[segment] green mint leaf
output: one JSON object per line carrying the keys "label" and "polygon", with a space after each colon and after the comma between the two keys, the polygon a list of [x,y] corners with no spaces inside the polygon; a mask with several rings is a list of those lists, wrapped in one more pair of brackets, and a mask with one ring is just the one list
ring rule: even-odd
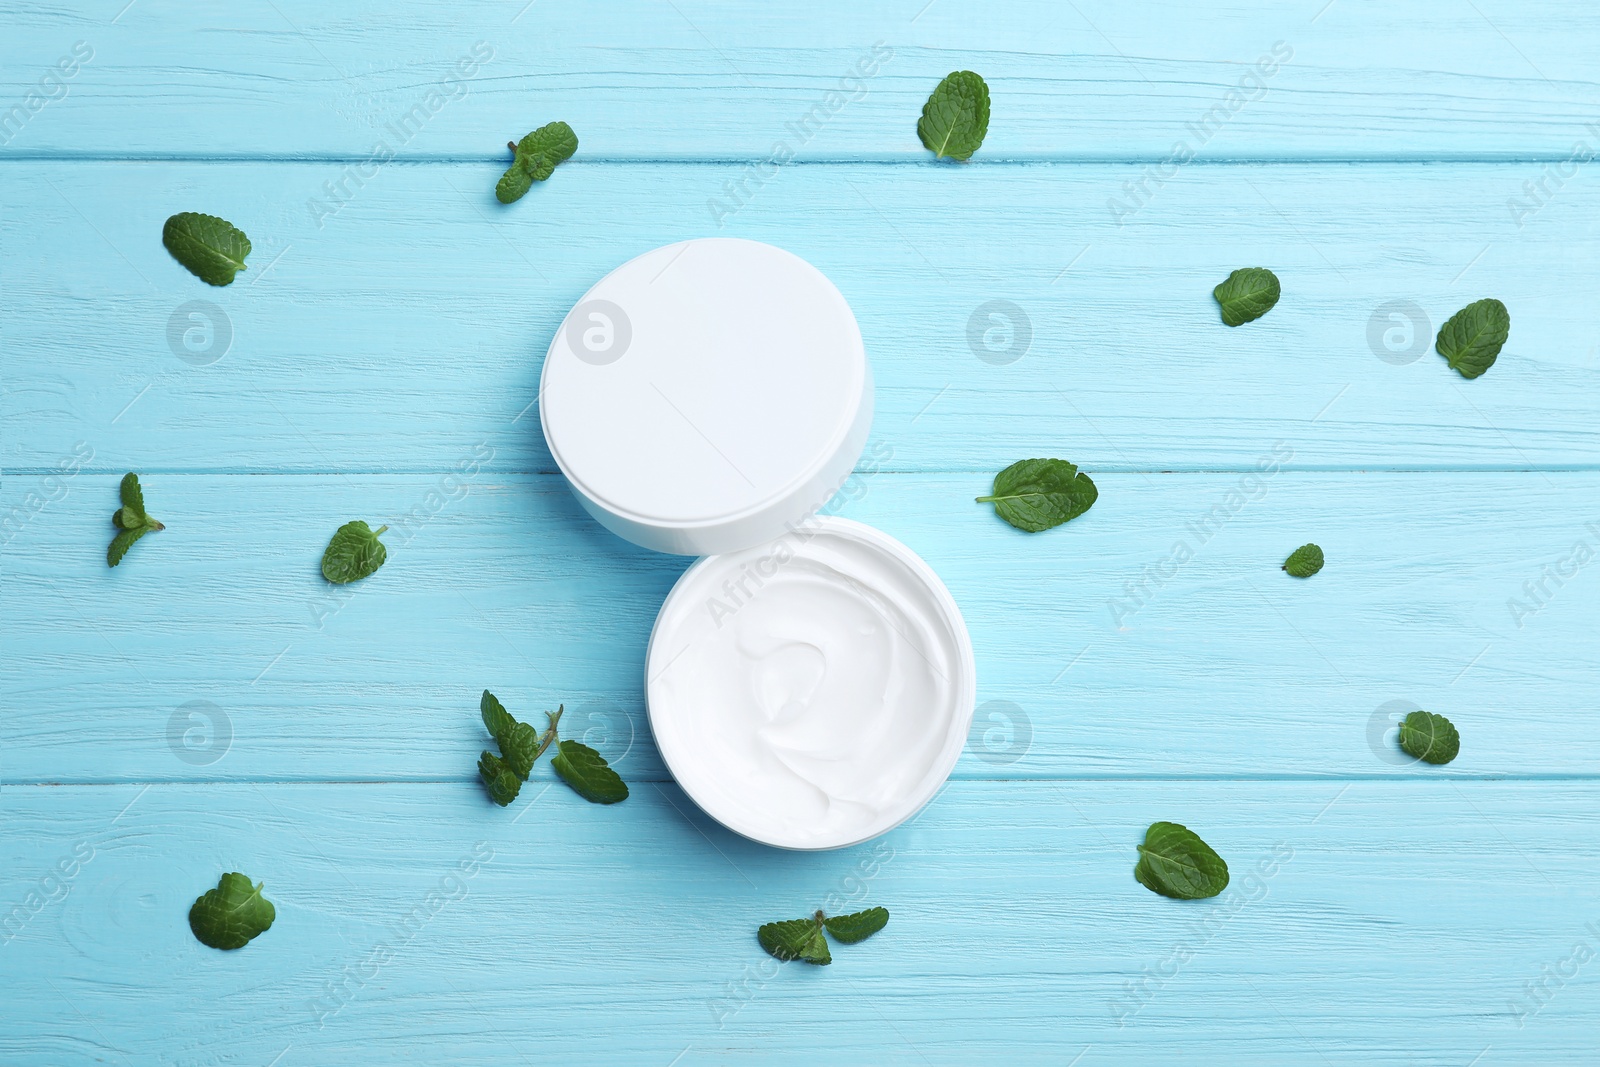
{"label": "green mint leaf", "polygon": [[183,212],[167,218],[163,231],[163,244],[175,259],[193,274],[209,285],[224,286],[232,282],[237,272],[246,269],[245,260],[251,250],[251,244],[247,236],[227,221],[214,216],[192,212]]}
{"label": "green mint leaf", "polygon": [[364,521],[355,520],[340,527],[332,537],[321,561],[321,572],[328,581],[337,584],[345,584],[369,576],[382,566],[386,558],[386,548],[377,537],[387,529],[385,525],[373,532]]}
{"label": "green mint leaf", "polygon": [[982,77],[972,71],[955,71],[946,76],[935,89],[925,104],[917,128],[922,143],[938,157],[967,161],[981,145],[987,132],[990,116],[990,102],[988,89]]}
{"label": "green mint leaf", "polygon": [[557,121],[548,124],[524,136],[517,144],[516,153],[533,181],[544,181],[549,177],[557,165],[571,158],[578,148],[578,139],[568,123]]}
{"label": "green mint leaf", "polygon": [[1398,738],[1401,749],[1416,759],[1435,765],[1442,765],[1450,762],[1459,754],[1460,740],[1458,731],[1448,719],[1443,716],[1419,710],[1409,713],[1401,723]]}
{"label": "green mint leaf", "polygon": [[496,197],[503,204],[513,203],[526,194],[531,187],[533,180],[520,155],[504,173],[497,183],[495,190]]}
{"label": "green mint leaf", "polygon": [[506,733],[496,738],[506,765],[524,782],[530,775],[533,764],[542,752],[539,737],[531,725],[514,721]]}
{"label": "green mint leaf", "polygon": [[496,197],[500,202],[509,204],[519,199],[528,192],[533,182],[547,180],[557,165],[569,159],[577,151],[578,139],[569,125],[560,121],[550,123],[529,133],[512,146],[515,155],[513,162],[496,185]]}
{"label": "green mint leaf", "polygon": [[488,732],[498,742],[500,738],[508,733],[517,722],[490,691],[484,689],[480,702],[480,712],[483,723]]}
{"label": "green mint leaf", "polygon": [[884,928],[889,919],[888,909],[876,907],[847,915],[831,917],[824,920],[824,925],[828,933],[839,942],[848,944],[862,941]]}
{"label": "green mint leaf", "polygon": [[783,921],[765,924],[758,929],[758,940],[765,951],[779,960],[788,961],[798,959],[816,965],[831,964],[831,954],[822,932],[823,916],[819,910],[814,918]]}
{"label": "green mint leaf", "polygon": [[1217,896],[1229,883],[1227,864],[1197,835],[1180,824],[1157,821],[1148,828],[1144,843],[1138,847],[1140,857],[1135,870],[1136,879],[1152,891],[1175,899],[1201,899]]}
{"label": "green mint leaf", "polygon": [[1298,578],[1307,578],[1319,572],[1325,563],[1323,550],[1314,543],[1308,543],[1293,551],[1281,567],[1291,576]]}
{"label": "green mint leaf", "polygon": [[129,523],[124,527],[130,529],[142,524],[147,514],[139,480],[135,472],[127,472],[120,483],[119,494],[122,505],[137,520]]}
{"label": "green mint leaf", "polygon": [[140,484],[136,473],[128,472],[122,479],[118,493],[123,506],[113,513],[112,522],[119,530],[108,547],[107,560],[109,566],[114,567],[119,564],[130,547],[147,533],[165,528],[163,524],[150,518],[146,513]]}
{"label": "green mint leaf", "polygon": [[116,534],[108,548],[107,556],[108,566],[113,567],[118,566],[129,548],[138,540],[151,531],[152,527],[146,526],[141,526],[134,529],[126,529]]}
{"label": "green mint leaf", "polygon": [[1493,365],[1508,337],[1510,324],[1508,311],[1501,301],[1491,298],[1477,301],[1460,310],[1441,327],[1436,338],[1436,350],[1447,359],[1449,366],[1468,379],[1475,379]]}
{"label": "green mint leaf", "polygon": [[196,939],[211,947],[226,950],[239,949],[269,928],[275,920],[275,907],[262,894],[263,884],[252,885],[251,880],[243,874],[234,872],[222,875],[216,888],[208,890],[194,902],[189,913],[189,922]]}
{"label": "green mint leaf", "polygon": [[627,786],[597,751],[575,740],[561,740],[556,755],[552,757],[551,765],[558,775],[581,796],[594,803],[609,804],[620,802],[629,796]]}
{"label": "green mint leaf", "polygon": [[1234,327],[1261,317],[1273,308],[1280,298],[1280,282],[1272,272],[1264,268],[1244,268],[1232,272],[1226,280],[1215,287],[1213,294],[1221,308],[1222,318],[1226,325]]}
{"label": "green mint leaf", "polygon": [[481,753],[479,765],[479,774],[485,785],[492,800],[502,807],[509,805],[517,797],[523,781],[500,758],[486,750]]}
{"label": "green mint leaf", "polygon": [[1097,490],[1093,482],[1072,463],[1057,459],[1028,459],[1012,464],[996,475],[991,494],[976,498],[977,502],[992,502],[998,515],[1016,528],[1029,532],[1041,532],[1068,521],[1088,511],[1097,498]]}

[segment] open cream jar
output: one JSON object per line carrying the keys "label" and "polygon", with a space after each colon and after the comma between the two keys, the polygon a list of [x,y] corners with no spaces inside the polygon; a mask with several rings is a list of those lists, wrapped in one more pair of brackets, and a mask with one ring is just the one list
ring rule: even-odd
{"label": "open cream jar", "polygon": [[958,760],[974,712],[975,672],[970,641],[959,611],[938,576],[908,548],[871,526],[814,515],[849,476],[865,447],[872,416],[872,377],[855,317],[840,292],[809,263],[772,245],[713,237],[649,251],[611,272],[574,306],[551,344],[541,376],[540,419],[553,457],[585,509],[612,532],[649,549],[704,556],[682,575],[657,616],[647,655],[646,693],[651,725],[668,770],[706,812],[739,834],[782,848],[826,850],[862,842],[905,821],[933,797]]}

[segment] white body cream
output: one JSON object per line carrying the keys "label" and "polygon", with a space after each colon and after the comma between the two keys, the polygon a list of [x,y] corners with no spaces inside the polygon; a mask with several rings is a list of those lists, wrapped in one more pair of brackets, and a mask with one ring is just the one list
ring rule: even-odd
{"label": "white body cream", "polygon": [[827,849],[858,843],[898,825],[927,803],[947,778],[966,740],[975,698],[975,674],[970,641],[957,607],[936,574],[905,546],[872,527],[836,518],[814,518],[767,545],[703,558],[681,576],[658,615],[647,656],[647,693],[651,725],[663,758],[681,786],[709,814],[740,834],[768,844],[795,849]]}

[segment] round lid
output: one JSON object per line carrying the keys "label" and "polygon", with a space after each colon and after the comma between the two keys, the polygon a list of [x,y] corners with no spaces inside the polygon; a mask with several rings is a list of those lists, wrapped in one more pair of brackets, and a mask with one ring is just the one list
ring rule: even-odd
{"label": "round lid", "polygon": [[860,332],[847,302],[827,278],[801,258],[776,247],[743,239],[707,238],[667,245],[628,261],[601,280],[569,312],[549,348],[541,377],[540,412],[546,442],[581,503],[603,524],[630,541],[656,550],[701,555],[748,547],[768,541],[825,504],[853,468],[865,444],[872,413],[872,384]]}

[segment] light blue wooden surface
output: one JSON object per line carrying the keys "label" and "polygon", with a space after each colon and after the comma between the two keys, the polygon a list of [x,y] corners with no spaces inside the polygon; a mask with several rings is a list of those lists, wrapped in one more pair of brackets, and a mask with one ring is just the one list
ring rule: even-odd
{"label": "light blue wooden surface", "polygon": [[[618,2],[270,3],[241,10],[116,0],[103,4],[7,4],[0,36],[0,116],[35,89],[55,97],[0,134],[0,693],[0,1064],[320,1065],[334,1062],[711,1064],[1588,1063],[1600,1028],[1600,938],[1594,562],[1554,585],[1544,568],[1600,548],[1598,164],[1570,164],[1576,144],[1600,150],[1596,15],[1578,0],[1186,4]],[[610,267],[654,245],[715,232],[776,242],[818,263],[856,307],[878,379],[875,440],[893,455],[838,507],[909,543],[942,574],[965,612],[978,654],[980,722],[949,786],[915,822],[868,846],[815,856],[764,850],[710,824],[666,777],[644,722],[639,680],[649,622],[684,561],[631,548],[588,521],[554,473],[530,405],[548,337],[575,298]],[[528,715],[557,701],[634,784],[621,808],[590,807],[539,770],[519,808],[493,809],[475,780],[476,696],[487,685]],[[1368,332],[1386,301],[1413,303],[1424,340],[1458,306],[1490,294],[1512,308],[1512,342],[1483,379],[1461,381],[1430,351],[1398,363]],[[1032,453],[1074,458],[1102,488],[1089,515],[1038,538],[1015,533],[970,503],[998,467]],[[830,896],[891,908],[891,927],[822,970],[772,964],[753,928]],[[1134,846],[1156,818],[1190,824],[1230,860],[1235,884],[1216,902],[1167,902],[1133,883]],[[991,136],[971,167],[931,165],[914,136],[917,109],[940,75],[963,66],[985,74],[995,95]],[[160,248],[160,221],[185,208],[229,216],[255,241],[250,269],[226,290],[200,286]],[[183,919],[192,898],[232,868],[266,881],[279,922],[238,954],[198,946]],[[504,140],[557,117],[578,129],[580,155],[514,208],[491,199]],[[894,55],[733,213],[713,205],[880,40]],[[1121,224],[1107,202],[1166,158],[1280,41],[1293,55]],[[390,563],[369,582],[334,596],[315,571],[328,532],[354,516],[393,524]],[[1447,713],[1463,730],[1462,756],[1445,769],[1397,762],[1384,714],[1393,700]],[[1273,266],[1286,294],[1269,317],[1236,331],[1219,325],[1208,290],[1234,266]],[[346,175],[481,40],[495,54],[358,188]],[[141,470],[152,512],[168,523],[112,571],[102,565],[117,477]],[[976,358],[968,318],[987,300],[1012,300],[1030,319],[1032,347],[1005,367]],[[191,299],[214,303],[233,337],[220,359],[195,366],[168,344],[169,319]],[[1216,506],[1236,498],[1236,514],[1143,604],[1126,593]],[[1276,565],[1306,539],[1329,551],[1323,574],[1291,583]],[[93,57],[59,87],[42,77],[81,40]],[[354,194],[333,214],[323,182]]]}

